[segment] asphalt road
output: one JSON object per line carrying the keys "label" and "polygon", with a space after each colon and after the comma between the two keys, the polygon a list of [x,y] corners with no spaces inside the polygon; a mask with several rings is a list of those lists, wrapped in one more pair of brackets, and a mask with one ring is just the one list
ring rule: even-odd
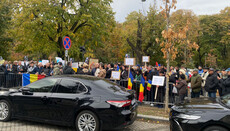
{"label": "asphalt road", "polygon": [[[34,122],[18,120],[11,120],[13,121],[5,122],[0,122],[0,131],[73,131],[76,129],[69,127],[58,126],[46,124]],[[136,120],[132,125],[131,125],[127,127],[122,130],[118,130],[121,131],[169,131],[169,125],[167,124],[162,124],[150,123]]]}

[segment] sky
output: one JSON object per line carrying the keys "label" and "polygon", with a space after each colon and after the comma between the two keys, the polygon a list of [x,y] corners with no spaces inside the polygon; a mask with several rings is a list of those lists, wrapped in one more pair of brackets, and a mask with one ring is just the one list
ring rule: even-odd
{"label": "sky", "polygon": [[[216,14],[220,12],[223,9],[228,6],[230,6],[230,0],[177,0],[177,9],[175,10],[182,9],[189,9],[193,11],[196,15],[207,15]],[[124,22],[127,15],[133,11],[139,11],[139,10],[145,15],[146,15],[149,8],[149,6],[154,4],[154,0],[146,0],[146,2],[142,2],[142,0],[113,0],[112,7],[114,12],[116,13],[115,16],[116,21],[120,22]],[[156,0],[158,6],[158,10],[161,4],[161,1],[163,0]]]}

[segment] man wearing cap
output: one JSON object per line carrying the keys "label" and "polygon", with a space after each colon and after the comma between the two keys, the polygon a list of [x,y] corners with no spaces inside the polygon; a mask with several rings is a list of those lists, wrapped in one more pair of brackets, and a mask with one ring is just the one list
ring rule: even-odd
{"label": "man wearing cap", "polygon": [[224,95],[230,93],[230,68],[229,68],[226,70],[228,77],[225,79],[222,78],[222,80],[219,76],[218,78],[220,81],[219,80],[222,90],[222,95]]}
{"label": "man wearing cap", "polygon": [[216,94],[219,81],[217,78],[217,74],[213,72],[215,72],[216,71],[212,68],[209,69],[209,74],[206,80],[205,86],[204,87],[207,92],[208,92],[208,96],[211,98],[216,98]]}
{"label": "man wearing cap", "polygon": [[34,63],[35,62],[31,61],[28,69],[27,68],[27,73],[33,74],[37,74],[38,72],[38,67],[37,69],[34,65]]}
{"label": "man wearing cap", "polygon": [[194,98],[199,98],[200,97],[200,93],[201,89],[202,79],[200,75],[198,73],[198,69],[194,69],[192,73],[193,74],[192,77],[188,78],[190,79],[186,81],[189,82],[191,82],[191,86],[192,90],[191,97]]}

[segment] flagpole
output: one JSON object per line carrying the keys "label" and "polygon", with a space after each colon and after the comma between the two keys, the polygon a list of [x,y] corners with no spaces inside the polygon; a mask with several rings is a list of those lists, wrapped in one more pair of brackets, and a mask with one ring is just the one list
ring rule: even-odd
{"label": "flagpole", "polygon": [[128,74],[128,78],[129,80],[130,68],[130,64],[129,66]]}
{"label": "flagpole", "polygon": [[156,100],[157,95],[158,91],[158,88],[160,87],[156,86],[155,97],[154,99]]}

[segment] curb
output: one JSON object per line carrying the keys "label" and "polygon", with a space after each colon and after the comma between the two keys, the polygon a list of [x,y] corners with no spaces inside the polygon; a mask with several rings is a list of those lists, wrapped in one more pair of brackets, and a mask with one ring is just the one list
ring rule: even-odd
{"label": "curb", "polygon": [[156,116],[146,115],[138,114],[137,117],[138,118],[144,119],[148,119],[156,121],[162,121],[169,122],[169,118],[161,117]]}

